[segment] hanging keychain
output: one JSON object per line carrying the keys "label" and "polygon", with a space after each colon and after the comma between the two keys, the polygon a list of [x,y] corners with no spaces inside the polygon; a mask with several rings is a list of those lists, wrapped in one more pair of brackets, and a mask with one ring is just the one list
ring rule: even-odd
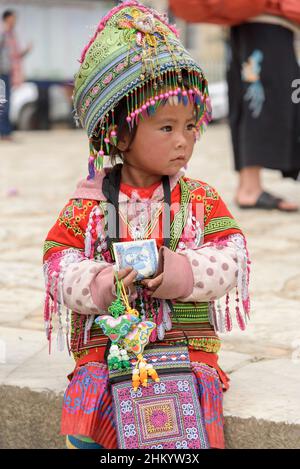
{"label": "hanging keychain", "polygon": [[117,299],[112,302],[107,311],[112,314],[110,315],[99,316],[94,322],[100,327],[101,327],[105,335],[109,337],[112,343],[109,351],[108,360],[108,366],[109,370],[125,369],[126,370],[130,369],[131,367],[127,351],[120,347],[120,341],[127,335],[134,325],[140,322],[138,311],[130,307],[123,282],[118,280],[117,273],[115,273],[116,283],[116,289]]}
{"label": "hanging keychain", "polygon": [[100,316],[96,318],[95,322],[111,340],[111,344],[107,360],[109,370],[127,370],[131,369],[131,364],[129,359],[128,352],[134,353],[138,360],[132,372],[132,384],[135,391],[140,385],[147,386],[148,380],[148,376],[158,383],[159,378],[152,364],[148,364],[143,355],[144,348],[149,342],[150,335],[157,325],[150,321],[141,321],[137,309],[131,308],[123,281],[118,279],[117,273],[115,272],[117,299],[112,302],[108,309],[109,315]]}

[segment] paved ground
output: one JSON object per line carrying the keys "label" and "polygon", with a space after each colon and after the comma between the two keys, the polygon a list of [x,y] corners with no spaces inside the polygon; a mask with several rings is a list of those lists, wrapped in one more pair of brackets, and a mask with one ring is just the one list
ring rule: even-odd
{"label": "paved ground", "polygon": [[[0,145],[1,172],[0,177],[0,239],[1,243],[0,284],[0,374],[1,394],[12,403],[2,411],[0,427],[0,447],[53,447],[62,445],[61,437],[47,434],[52,427],[52,434],[57,430],[61,401],[60,395],[67,384],[66,374],[73,368],[73,360],[65,353],[56,353],[49,358],[43,330],[42,307],[44,293],[41,262],[43,240],[60,210],[74,189],[77,180],[86,176],[88,146],[84,134],[77,130],[57,130],[49,132],[16,133],[16,143]],[[300,215],[258,211],[239,211],[232,202],[236,178],[231,168],[230,141],[227,126],[223,124],[212,125],[196,149],[187,174],[207,181],[218,189],[247,235],[252,261],[251,283],[252,305],[252,319],[246,331],[242,332],[236,326],[233,332],[223,337],[223,346],[219,362],[231,377],[231,389],[225,396],[226,436],[228,447],[300,447],[300,401],[299,396],[300,374]],[[277,172],[264,171],[265,187],[300,203],[300,184],[289,180],[282,180]],[[36,407],[45,388],[53,392],[47,402],[55,402],[54,427],[45,426],[41,409],[45,404]],[[15,409],[21,402],[24,434],[17,442],[14,431]],[[33,436],[32,424],[36,428]]]}

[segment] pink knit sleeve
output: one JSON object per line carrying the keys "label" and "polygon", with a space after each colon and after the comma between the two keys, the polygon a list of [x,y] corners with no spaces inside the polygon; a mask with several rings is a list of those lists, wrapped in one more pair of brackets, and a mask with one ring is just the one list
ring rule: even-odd
{"label": "pink knit sleeve", "polygon": [[198,302],[213,301],[222,297],[236,287],[241,297],[245,314],[249,316],[250,306],[248,284],[249,286],[249,268],[250,262],[245,239],[243,235],[239,234],[234,234],[223,238],[215,242],[210,242],[206,243],[199,248],[195,250],[188,249],[182,252],[189,260],[194,276],[194,287],[190,295],[178,297],[178,301],[187,302],[193,301]]}
{"label": "pink knit sleeve", "polygon": [[82,314],[94,314],[107,313],[107,309],[115,297],[114,292],[114,286],[113,265],[106,262],[96,262],[92,260],[84,260],[78,263],[70,264],[65,271],[63,283],[63,294],[64,304],[70,309]]}
{"label": "pink knit sleeve", "polygon": [[203,302],[216,300],[224,295],[237,285],[238,267],[237,262],[238,262],[236,250],[231,246],[203,246],[196,250],[187,249],[183,254],[188,259],[192,269],[194,277],[194,285],[190,295],[183,295],[178,297],[178,301],[189,302]]}

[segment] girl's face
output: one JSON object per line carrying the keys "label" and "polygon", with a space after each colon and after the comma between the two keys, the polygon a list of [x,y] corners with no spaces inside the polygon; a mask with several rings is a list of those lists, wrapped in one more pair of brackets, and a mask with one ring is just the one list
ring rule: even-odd
{"label": "girl's face", "polygon": [[[165,175],[172,176],[176,174],[181,168],[187,164],[191,157],[195,141],[195,124],[194,107],[190,102],[185,107],[182,102],[177,105],[164,104],[158,107],[154,115],[139,120],[135,137],[128,151],[123,151],[124,159],[124,164],[132,167],[146,174],[153,175]],[[121,144],[127,149],[129,142],[129,136],[125,136]]]}

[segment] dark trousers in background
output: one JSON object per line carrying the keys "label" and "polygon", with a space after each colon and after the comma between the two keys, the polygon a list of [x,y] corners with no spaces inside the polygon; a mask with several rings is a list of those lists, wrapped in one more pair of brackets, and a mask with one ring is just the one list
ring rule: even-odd
{"label": "dark trousers in background", "polygon": [[[3,98],[7,101],[0,104],[0,136],[8,136],[10,135],[12,131],[12,127],[9,119],[10,99],[10,76],[6,74],[0,74],[0,80],[4,81],[5,87],[5,94],[1,99]],[[0,86],[1,90],[3,89],[3,86]]]}
{"label": "dark trousers in background", "polygon": [[299,77],[300,71],[296,58],[293,32],[286,28],[279,25],[252,22],[239,25],[231,28],[227,76],[229,95],[229,119],[233,145],[235,169],[238,171],[246,167],[257,166],[281,171],[283,176],[297,178],[300,171],[300,105],[292,102],[292,82]]}

